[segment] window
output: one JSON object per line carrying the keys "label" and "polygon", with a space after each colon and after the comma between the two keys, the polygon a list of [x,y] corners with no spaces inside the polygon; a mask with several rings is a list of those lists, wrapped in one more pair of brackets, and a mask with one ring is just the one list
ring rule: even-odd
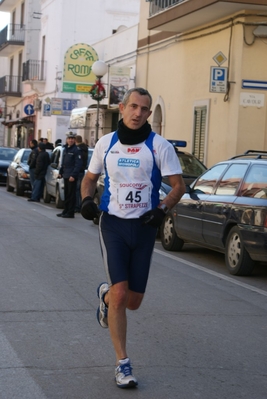
{"label": "window", "polygon": [[18,58],[18,71],[17,88],[17,92],[18,92],[22,91],[20,89],[21,80],[22,72],[22,52],[20,52]]}
{"label": "window", "polygon": [[250,169],[241,187],[240,194],[242,196],[246,197],[263,198],[267,199],[267,165],[262,164],[264,165],[254,164]]}
{"label": "window", "polygon": [[20,23],[20,27],[23,28],[24,24],[24,13],[25,7],[24,3],[21,3],[21,8]]}
{"label": "window", "polygon": [[205,139],[206,123],[207,107],[205,106],[203,107],[196,107],[194,111],[194,134],[193,141],[194,139],[193,150],[193,154],[202,162],[204,162],[204,158],[205,156],[204,152],[205,148]]}
{"label": "window", "polygon": [[209,170],[201,177],[199,179],[194,186],[194,189],[197,189],[202,191],[203,193],[210,194],[212,193],[220,177],[225,169],[227,168],[228,164],[221,164],[215,166]]}
{"label": "window", "polygon": [[16,15],[16,11],[14,10],[12,14],[12,36],[16,35],[15,34],[15,29]]}
{"label": "window", "polygon": [[236,191],[239,186],[240,182],[243,178],[247,169],[248,165],[249,164],[232,164],[226,172],[220,181],[218,187],[216,191],[216,195],[235,195]]}
{"label": "window", "polygon": [[45,78],[45,56],[46,40],[46,36],[43,36],[42,39],[42,45],[41,62],[41,73],[40,80],[44,80]]}
{"label": "window", "polygon": [[52,152],[51,157],[51,163],[55,163],[56,165],[56,167],[58,167],[60,155],[60,149],[56,149],[58,150]]}

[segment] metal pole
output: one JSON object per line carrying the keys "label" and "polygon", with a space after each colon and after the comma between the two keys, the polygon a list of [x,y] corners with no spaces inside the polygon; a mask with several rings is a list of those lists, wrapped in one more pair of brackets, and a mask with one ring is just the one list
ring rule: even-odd
{"label": "metal pole", "polygon": [[96,144],[98,140],[99,130],[99,100],[97,100],[97,110],[96,125],[96,137],[95,144]]}

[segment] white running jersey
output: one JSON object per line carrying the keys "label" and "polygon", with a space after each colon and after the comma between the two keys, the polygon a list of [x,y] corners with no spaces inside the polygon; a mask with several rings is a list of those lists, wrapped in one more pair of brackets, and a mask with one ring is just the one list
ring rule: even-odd
{"label": "white running jersey", "polygon": [[168,176],[182,173],[181,167],[178,158],[172,145],[166,140],[157,134],[152,132],[146,141],[135,145],[124,145],[118,140],[117,131],[104,136],[98,141],[94,150],[92,158],[89,165],[89,171],[94,174],[105,173],[105,185],[104,192],[101,198],[100,209],[121,218],[138,218],[147,211],[156,208],[159,203],[159,190],[162,176]]}

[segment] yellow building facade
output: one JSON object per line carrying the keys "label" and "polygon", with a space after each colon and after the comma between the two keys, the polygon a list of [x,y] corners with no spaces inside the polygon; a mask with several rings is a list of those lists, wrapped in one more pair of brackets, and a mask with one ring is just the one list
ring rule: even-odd
{"label": "yellow building facade", "polygon": [[155,0],[149,1],[141,0],[139,34],[138,38],[136,86],[147,87],[153,98],[153,111],[150,120],[154,131],[169,139],[187,140],[187,151],[192,152],[205,163],[208,167],[219,161],[250,150],[267,150],[267,121],[266,117],[267,67],[267,1],[168,0]]}

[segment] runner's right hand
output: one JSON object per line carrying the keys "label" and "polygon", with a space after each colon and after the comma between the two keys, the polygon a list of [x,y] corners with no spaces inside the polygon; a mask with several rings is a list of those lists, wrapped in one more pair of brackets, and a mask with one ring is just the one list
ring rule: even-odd
{"label": "runner's right hand", "polygon": [[100,212],[92,197],[88,196],[84,198],[81,205],[81,214],[84,218],[88,220],[92,220],[98,217]]}

